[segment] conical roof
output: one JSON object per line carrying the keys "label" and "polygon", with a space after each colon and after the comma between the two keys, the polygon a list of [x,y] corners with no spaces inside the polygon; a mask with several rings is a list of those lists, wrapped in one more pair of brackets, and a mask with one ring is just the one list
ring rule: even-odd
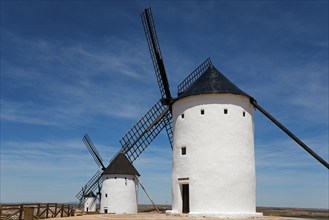
{"label": "conical roof", "polygon": [[96,196],[91,190],[89,193],[84,196],[86,198],[95,198]]}
{"label": "conical roof", "polygon": [[178,95],[178,99],[180,99],[188,96],[204,94],[219,94],[221,93],[226,94],[226,93],[230,94],[234,94],[246,96],[252,98],[252,97],[243,91],[234,84],[228,79],[212,65],[210,66],[209,66],[205,73],[198,78],[191,86],[182,93]]}
{"label": "conical roof", "polygon": [[136,169],[122,152],[120,152],[112,161],[104,171],[103,174],[118,174],[135,175],[140,176],[140,175]]}

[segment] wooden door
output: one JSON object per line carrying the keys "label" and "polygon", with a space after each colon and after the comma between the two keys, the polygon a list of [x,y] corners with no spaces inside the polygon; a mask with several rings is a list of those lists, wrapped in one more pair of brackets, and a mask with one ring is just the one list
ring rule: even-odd
{"label": "wooden door", "polygon": [[183,202],[182,211],[184,213],[189,213],[189,184],[183,184],[182,187],[182,204]]}

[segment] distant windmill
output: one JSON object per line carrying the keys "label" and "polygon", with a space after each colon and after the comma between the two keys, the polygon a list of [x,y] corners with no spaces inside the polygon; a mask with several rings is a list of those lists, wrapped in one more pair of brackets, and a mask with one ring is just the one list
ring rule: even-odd
{"label": "distant windmill", "polygon": [[84,203],[84,211],[87,212],[95,212],[96,210],[97,200],[97,196],[91,191],[86,195],[84,195],[85,202]]}
{"label": "distant windmill", "polygon": [[96,172],[94,175],[88,182],[79,192],[76,196],[79,200],[79,206],[80,208],[83,204],[84,206],[84,211],[88,211],[85,209],[89,206],[85,203],[90,203],[90,201],[88,201],[88,195],[94,195],[100,199],[100,193],[102,181],[101,177],[103,172],[106,168],[103,163],[103,160],[101,156],[92,142],[87,133],[85,135],[82,140],[98,166],[101,170]]}
{"label": "distant windmill", "polygon": [[[255,209],[255,175],[253,113],[255,107],[273,122],[323,165],[329,169],[329,164],[307,146],[260,106],[253,97],[242,91],[214,67],[209,58],[191,73],[178,87],[178,98],[172,98],[166,72],[156,32],[151,9],[147,7],[141,15],[145,33],[161,95],[160,99],[132,129],[120,140],[122,153],[132,162],[142,153],[159,133],[165,128],[173,151],[172,196],[172,210],[168,213],[188,213],[192,215],[241,216],[259,216]],[[85,188],[87,192],[95,189],[101,178],[96,174],[87,184]]]}
{"label": "distant windmill", "polygon": [[[138,172],[124,154],[120,152],[114,156],[107,167],[104,166],[103,160],[96,148],[87,134],[83,137],[83,141],[96,163],[101,169],[103,171],[98,171],[86,185],[82,189],[77,195],[77,197],[80,201],[80,207],[84,202],[84,211],[96,211],[96,198],[95,194],[97,195],[100,201],[100,213],[138,213],[138,189],[139,183],[138,176],[140,176]],[[97,190],[97,194],[93,192]]]}

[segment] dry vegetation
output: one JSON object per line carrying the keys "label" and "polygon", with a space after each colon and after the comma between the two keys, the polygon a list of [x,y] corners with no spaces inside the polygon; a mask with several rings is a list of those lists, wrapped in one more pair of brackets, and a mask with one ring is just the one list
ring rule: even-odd
{"label": "dry vegetation", "polygon": [[323,220],[329,220],[329,210],[327,209],[317,209],[297,208],[286,208],[258,207],[256,212],[262,212],[264,216],[273,216],[288,217],[301,218],[305,218]]}

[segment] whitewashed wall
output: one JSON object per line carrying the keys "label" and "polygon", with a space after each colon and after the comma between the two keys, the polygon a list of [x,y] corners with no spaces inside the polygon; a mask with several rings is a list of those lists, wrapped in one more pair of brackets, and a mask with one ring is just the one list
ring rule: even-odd
{"label": "whitewashed wall", "polygon": [[96,201],[97,201],[96,197],[87,197],[84,204],[84,211],[87,212],[95,212],[96,210]]}
{"label": "whitewashed wall", "polygon": [[[210,94],[206,95],[190,96],[174,102],[173,107],[173,116],[174,138],[172,185],[172,194],[173,200],[171,213],[182,213],[182,203],[181,184],[189,184],[190,215],[241,216],[241,217],[252,216],[257,216],[255,208],[255,169],[254,146],[253,108],[248,97],[230,94]],[[186,146],[186,155],[181,155],[181,148]],[[224,109],[227,109],[227,114],[224,114]],[[202,109],[205,115],[200,114]]]}
{"label": "whitewashed wall", "polygon": [[108,213],[124,214],[123,213],[131,214],[134,213],[138,213],[138,188],[139,184],[135,176],[131,175],[125,175],[117,174],[119,175],[112,174],[108,175],[103,175],[103,180],[101,192],[101,197],[100,212],[105,213],[106,208]]}

